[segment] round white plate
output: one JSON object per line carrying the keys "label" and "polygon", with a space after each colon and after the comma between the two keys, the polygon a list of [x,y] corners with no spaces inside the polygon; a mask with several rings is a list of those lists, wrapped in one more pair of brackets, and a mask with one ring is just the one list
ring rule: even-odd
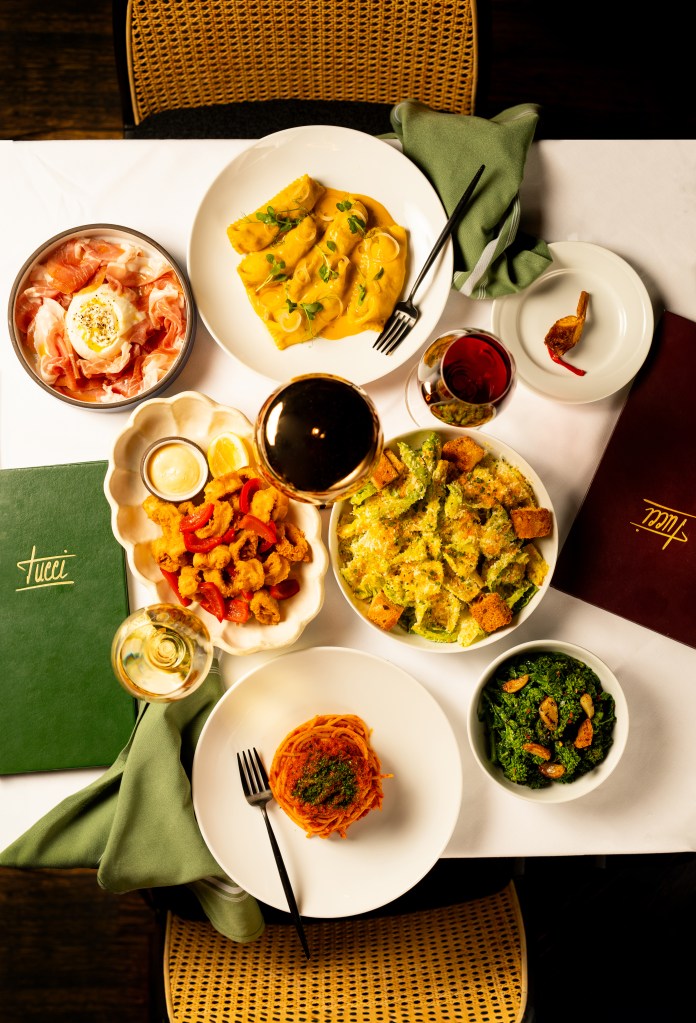
{"label": "round white plate", "polygon": [[213,856],[230,877],[262,902],[287,912],[286,902],[261,812],[245,803],[235,753],[255,746],[268,772],[276,748],[289,731],[319,713],[345,712],[359,715],[372,730],[371,741],[385,772],[395,776],[383,781],[383,809],[373,811],[349,828],[346,837],[310,838],[272,801],[267,808],[302,915],[313,917],[340,917],[358,914],[385,905],[413,887],[437,861],[450,838],[459,814],[463,774],[457,742],[446,716],[431,694],[407,672],[380,658],[347,648],[317,647],[282,655],[244,675],[218,702],[204,726],[195,753],[192,778],[193,803],[200,830]]}
{"label": "round white plate", "polygon": [[[234,432],[243,438],[252,453],[253,427],[241,411],[218,404],[199,392],[187,391],[165,399],[154,399],[144,402],[137,407],[114,442],[105,479],[105,494],[111,508],[112,531],[125,550],[130,570],[152,591],[153,601],[172,602],[175,598],[151,554],[150,543],[160,535],[160,529],[145,514],[142,504],[148,494],[140,474],[140,464],[143,454],[152,443],[164,437],[179,436],[196,442],[205,452],[215,436],[223,432]],[[284,603],[282,621],[272,627],[251,620],[241,626],[231,622],[220,622],[194,602],[190,608],[205,622],[215,647],[231,654],[245,654],[288,647],[298,639],[305,627],[320,611],[324,598],[324,580],[328,565],[328,554],[321,538],[321,518],[317,509],[310,505],[292,501],[288,519],[302,529],[312,548],[312,560],[298,566],[297,575],[301,587],[298,594]]]}
{"label": "round white plate", "polygon": [[[516,295],[495,299],[492,309],[492,329],[510,349],[516,361],[519,377],[532,391],[564,403],[585,403],[599,400],[616,392],[636,375],[647,355],[653,336],[654,313],[647,289],[634,269],[616,254],[593,243],[565,241],[549,244],[554,262],[532,285]],[[553,362],[544,343],[545,336],[557,319],[575,313],[580,294],[584,289],[590,296],[586,322],[580,341],[566,356],[566,361],[587,372],[579,376]]]}
{"label": "round white plate", "polygon": [[376,380],[400,366],[420,348],[435,327],[443,311],[451,285],[453,265],[452,245],[449,241],[416,295],[421,316],[415,328],[391,357],[372,349],[377,333],[373,331],[338,340],[317,339],[280,351],[252,308],[236,268],[242,257],[232,248],[225,231],[231,222],[262,205],[293,180],[306,172],[326,186],[361,193],[380,201],[408,232],[410,252],[404,291],[405,297],[446,221],[446,214],[436,191],[419,169],[397,149],[382,140],[348,128],[325,126],[303,126],[274,133],[252,145],[223,169],[205,194],[195,217],[188,248],[188,272],[199,315],[222,349],[252,370],[280,382],[305,373],[330,372],[360,384]]}
{"label": "round white plate", "polygon": [[446,653],[461,654],[478,651],[483,647],[507,638],[524,622],[529,618],[546,594],[550,586],[558,554],[558,522],[550,496],[543,482],[531,465],[514,450],[503,442],[480,431],[438,426],[434,419],[436,425],[431,428],[407,432],[387,440],[385,446],[395,451],[399,442],[403,441],[415,448],[419,448],[430,433],[435,432],[445,441],[467,436],[486,449],[488,454],[505,460],[520,471],[531,484],[539,506],[551,510],[553,517],[553,529],[549,536],[537,538],[533,541],[549,567],[541,586],[531,599],[514,617],[510,625],[489,634],[466,647],[456,642],[446,643],[435,642],[414,633],[408,633],[396,627],[387,633],[367,617],[369,603],[356,596],[341,573],[342,562],[337,535],[338,525],[343,513],[351,508],[349,499],[333,504],[329,523],[329,552],[334,575],[341,591],[352,608],[375,633],[412,648],[424,650],[434,654]]}

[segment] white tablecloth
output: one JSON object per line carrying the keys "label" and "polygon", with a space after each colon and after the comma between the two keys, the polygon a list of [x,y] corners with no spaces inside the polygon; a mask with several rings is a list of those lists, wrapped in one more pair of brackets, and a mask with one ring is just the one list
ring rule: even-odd
{"label": "white tablecloth", "polygon": [[[349,609],[329,571],[324,608],[301,637],[297,647],[325,645],[361,648],[396,663],[420,680],[442,705],[460,742],[463,770],[463,797],[459,819],[444,855],[456,857],[481,857],[686,851],[696,849],[694,726],[696,719],[696,651],[551,589],[531,618],[512,635],[507,645],[541,637],[563,638],[591,649],[615,671],[624,689],[630,710],[630,735],[623,759],[609,781],[582,800],[538,807],[497,790],[478,768],[467,744],[466,717],[473,686],[485,665],[505,649],[503,643],[455,655],[414,652],[372,631]],[[529,156],[522,193],[523,227],[548,241],[583,240],[605,246],[629,261],[642,277],[657,305],[696,320],[696,141],[551,141],[535,143]],[[5,306],[15,274],[34,248],[59,230],[87,223],[106,222],[131,226],[156,239],[185,266],[188,235],[198,204],[215,175],[248,144],[244,141],[117,141],[0,142],[0,279]],[[486,430],[514,447],[540,474],[555,505],[561,543],[569,530],[625,396],[625,391],[591,405],[562,405],[537,396],[520,384],[510,408]],[[7,467],[107,458],[128,414],[97,414],[74,409],[43,393],[20,367],[6,335],[0,354],[0,466]],[[252,417],[275,384],[232,361],[200,325],[193,354],[171,393],[193,388]],[[0,849],[5,846],[66,795],[89,783],[99,772],[81,771],[0,778]],[[410,428],[403,400],[403,387],[411,362],[366,388],[378,406],[386,437]],[[490,326],[490,305],[452,293],[440,326]],[[262,654],[221,659],[223,676],[228,685],[264,659]],[[152,597],[133,584],[132,606],[149,603]],[[322,512],[326,537],[329,512]]]}

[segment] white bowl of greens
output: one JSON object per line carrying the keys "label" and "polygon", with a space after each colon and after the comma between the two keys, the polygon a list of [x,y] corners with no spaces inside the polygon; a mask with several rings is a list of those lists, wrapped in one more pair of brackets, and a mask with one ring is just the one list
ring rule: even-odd
{"label": "white bowl of greens", "polygon": [[497,784],[514,796],[540,803],[559,803],[582,797],[602,784],[617,766],[627,743],[629,720],[627,702],[615,674],[592,652],[569,642],[548,639],[524,643],[506,650],[481,674],[474,692],[468,715],[468,730],[471,747],[482,770]]}

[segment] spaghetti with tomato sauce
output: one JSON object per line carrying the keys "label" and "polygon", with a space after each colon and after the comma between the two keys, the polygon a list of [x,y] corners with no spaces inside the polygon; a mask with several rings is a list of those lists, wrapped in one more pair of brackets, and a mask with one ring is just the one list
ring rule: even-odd
{"label": "spaghetti with tomato sauce", "polygon": [[282,741],[274,755],[269,776],[271,789],[277,802],[293,821],[304,830],[308,837],[316,836],[327,838],[335,832],[345,839],[348,827],[365,816],[370,810],[381,809],[383,797],[382,780],[393,775],[382,773],[380,760],[370,744],[370,730],[359,716],[346,714],[319,715],[293,729]]}

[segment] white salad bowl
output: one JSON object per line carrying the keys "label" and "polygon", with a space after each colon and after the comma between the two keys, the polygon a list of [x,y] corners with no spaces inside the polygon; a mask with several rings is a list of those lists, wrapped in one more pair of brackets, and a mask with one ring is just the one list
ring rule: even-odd
{"label": "white salad bowl", "polygon": [[[594,653],[570,642],[552,639],[541,639],[517,645],[508,649],[494,660],[479,677],[470,703],[468,715],[468,736],[476,761],[491,781],[515,797],[541,804],[567,802],[586,795],[594,790],[608,778],[619,763],[627,742],[629,727],[629,715],[626,699],[617,678],[608,666]],[[560,653],[581,662],[593,671],[599,679],[602,689],[613,697],[615,705],[615,722],[612,734],[613,742],[603,760],[586,773],[567,782],[553,781],[547,787],[535,789],[508,779],[500,766],[492,762],[490,738],[486,724],[481,717],[482,693],[504,663],[521,655],[526,657],[545,653]]]}
{"label": "white salad bowl", "polygon": [[[131,571],[152,593],[153,602],[174,603],[176,598],[151,554],[150,543],[160,535],[160,528],[148,518],[142,506],[149,493],[140,472],[143,455],[154,442],[165,437],[181,437],[192,441],[205,451],[215,436],[230,431],[242,438],[252,453],[253,427],[240,411],[216,403],[206,396],[190,390],[167,399],[157,398],[144,403],[134,411],[113,445],[105,480],[105,494],[111,508],[112,530],[124,549]],[[263,625],[254,620],[241,624],[218,620],[194,602],[190,607],[206,623],[215,648],[233,654],[246,654],[289,647],[298,639],[306,626],[319,612],[323,604],[325,575],[328,567],[328,555],[321,537],[321,517],[312,505],[291,501],[287,520],[302,528],[312,553],[311,560],[298,565],[294,572],[300,584],[300,591],[282,604],[282,619],[277,625]]]}
{"label": "white salad bowl", "polygon": [[558,550],[557,524],[550,497],[541,479],[532,467],[516,452],[506,444],[479,431],[441,427],[437,426],[433,430],[423,429],[401,434],[386,442],[385,446],[398,453],[397,443],[403,441],[416,448],[433,432],[439,434],[443,441],[468,436],[494,456],[503,459],[522,473],[531,484],[538,505],[551,511],[553,519],[553,528],[551,534],[533,541],[549,568],[542,583],[526,605],[517,612],[509,625],[494,631],[466,646],[456,642],[436,642],[405,630],[397,625],[387,632],[368,619],[369,602],[356,596],[342,574],[343,561],[338,534],[339,521],[351,511],[350,499],[339,502],[332,509],[329,527],[329,549],[333,571],[340,589],[350,606],[370,628],[398,643],[435,653],[464,653],[482,648],[509,637],[511,633],[531,616],[548,590],[555,566]]}

